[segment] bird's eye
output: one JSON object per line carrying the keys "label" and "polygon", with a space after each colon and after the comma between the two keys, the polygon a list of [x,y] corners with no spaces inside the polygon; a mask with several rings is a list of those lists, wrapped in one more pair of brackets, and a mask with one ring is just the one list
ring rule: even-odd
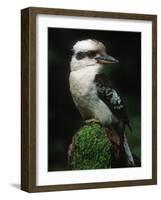
{"label": "bird's eye", "polygon": [[87,54],[89,58],[94,58],[97,54],[97,52],[95,51],[88,51]]}
{"label": "bird's eye", "polygon": [[86,57],[86,54],[83,52],[78,52],[76,55],[77,60],[84,59],[82,58]]}

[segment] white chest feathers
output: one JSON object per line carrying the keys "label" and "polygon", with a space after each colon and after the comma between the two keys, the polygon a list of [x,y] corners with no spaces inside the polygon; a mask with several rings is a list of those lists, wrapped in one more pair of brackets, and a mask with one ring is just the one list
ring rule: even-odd
{"label": "white chest feathers", "polygon": [[96,71],[89,67],[86,69],[71,72],[70,75],[69,82],[70,80],[70,89],[74,102],[78,109],[81,115],[84,120],[94,118],[98,120],[104,125],[108,125],[112,123],[112,113],[106,104],[98,97],[96,85],[94,81],[96,73]]}

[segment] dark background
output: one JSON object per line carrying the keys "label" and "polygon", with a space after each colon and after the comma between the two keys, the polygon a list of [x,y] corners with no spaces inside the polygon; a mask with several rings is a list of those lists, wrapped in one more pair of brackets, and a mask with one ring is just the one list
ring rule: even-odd
{"label": "dark background", "polygon": [[69,89],[70,60],[72,55],[72,46],[79,40],[87,39],[89,38],[98,40],[103,42],[107,48],[107,52],[114,57],[119,60],[119,64],[116,64],[106,69],[105,73],[111,74],[109,76],[121,94],[125,102],[131,125],[133,130],[132,133],[127,129],[126,130],[131,151],[140,158],[141,156],[141,33],[131,32],[107,31],[70,29],[50,28],[48,30],[48,171],[67,170],[67,153],[69,144],[71,143],[72,137],[82,124],[82,119],[73,102]]}

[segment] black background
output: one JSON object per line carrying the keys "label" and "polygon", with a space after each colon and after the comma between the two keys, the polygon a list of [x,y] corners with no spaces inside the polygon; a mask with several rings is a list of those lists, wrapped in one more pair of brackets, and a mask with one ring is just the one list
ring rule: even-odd
{"label": "black background", "polygon": [[79,113],[74,104],[69,89],[70,60],[72,55],[72,46],[79,40],[87,39],[89,38],[101,41],[105,44],[108,53],[119,60],[119,64],[114,65],[105,73],[110,73],[110,78],[118,89],[122,95],[126,104],[133,130],[132,134],[128,136],[132,151],[140,158],[140,145],[141,141],[140,137],[141,133],[140,114],[141,110],[140,106],[141,102],[141,39],[141,33],[131,32],[107,31],[89,30],[69,29],[49,28],[48,31],[48,171],[63,170],[67,170],[67,155],[68,147],[74,134],[79,128],[82,123],[83,123]]}

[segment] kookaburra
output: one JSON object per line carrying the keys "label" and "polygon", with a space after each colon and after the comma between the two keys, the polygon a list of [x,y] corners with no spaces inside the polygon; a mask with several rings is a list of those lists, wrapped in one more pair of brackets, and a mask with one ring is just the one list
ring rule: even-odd
{"label": "kookaburra", "polygon": [[82,117],[87,123],[92,120],[96,120],[100,122],[105,128],[109,128],[111,130],[115,130],[120,139],[120,146],[122,154],[123,154],[121,163],[122,162],[121,166],[135,166],[133,158],[127,140],[125,133],[125,128],[126,126],[130,127],[128,118],[125,107],[123,101],[116,90],[112,87],[111,83],[106,75],[101,72],[104,67],[108,67],[110,64],[119,62],[116,59],[106,53],[106,49],[105,45],[101,42],[93,39],[88,39],[86,40],[78,41],[73,47],[73,53],[70,65],[71,71],[69,79],[70,85],[70,89],[74,102],[80,113]]}

